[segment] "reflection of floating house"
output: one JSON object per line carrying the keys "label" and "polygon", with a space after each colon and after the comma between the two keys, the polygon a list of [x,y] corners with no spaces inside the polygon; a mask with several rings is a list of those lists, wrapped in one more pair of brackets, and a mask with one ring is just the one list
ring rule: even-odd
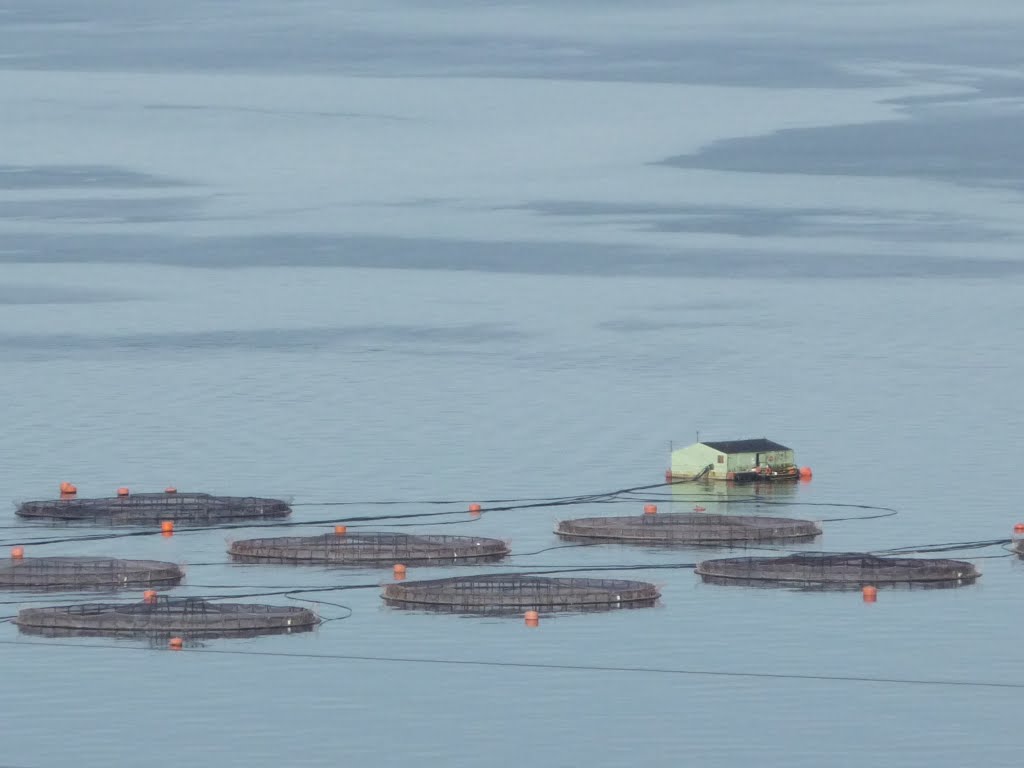
{"label": "reflection of floating house", "polygon": [[806,468],[802,470],[797,467],[793,449],[764,438],[715,442],[700,442],[671,452],[671,466],[666,478],[668,482],[703,477],[718,480],[732,480],[742,482],[765,480],[791,480],[810,476],[810,470]]}
{"label": "reflection of floating house", "polygon": [[677,478],[669,488],[672,507],[666,511],[678,512],[699,511],[694,509],[695,505],[706,507],[707,511],[722,512],[737,511],[726,507],[715,508],[718,503],[726,505],[745,502],[769,501],[780,502],[795,501],[800,491],[798,482],[717,482],[709,479],[696,482],[692,482]]}

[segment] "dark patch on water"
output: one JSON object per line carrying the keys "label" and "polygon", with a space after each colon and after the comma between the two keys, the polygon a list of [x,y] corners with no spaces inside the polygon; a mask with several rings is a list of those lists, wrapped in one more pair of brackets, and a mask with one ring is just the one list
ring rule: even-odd
{"label": "dark patch on water", "polygon": [[141,263],[221,269],[252,267],[348,267],[558,275],[746,278],[773,279],[806,278],[927,278],[1002,277],[1024,275],[1024,261],[978,257],[947,258],[875,249],[869,253],[822,254],[815,252],[783,252],[767,254],[756,249],[679,249],[572,242],[482,241],[372,236],[320,235],[269,235],[196,238],[149,235],[144,236],[19,234],[0,237],[0,263]]}
{"label": "dark patch on water", "polygon": [[437,349],[446,349],[463,345],[475,346],[523,340],[528,334],[509,325],[496,323],[471,323],[453,326],[366,325],[331,327],[163,332],[142,332],[129,334],[31,333],[0,333],[0,349],[7,354],[30,358],[81,357],[146,353],[191,353],[241,351],[305,354],[338,350],[370,352],[400,352],[404,355],[435,354]]}
{"label": "dark patch on water", "polygon": [[146,223],[193,220],[201,216],[204,203],[202,199],[194,197],[154,198],[92,198],[0,201],[0,219],[45,221],[66,220],[97,222]]}
{"label": "dark patch on water", "polygon": [[[861,29],[858,37],[823,23],[808,30],[742,28],[736,37],[712,27],[701,38],[693,28],[673,39],[661,34],[618,41],[589,36],[585,25],[577,32],[568,26],[531,32],[500,26],[501,17],[496,15],[494,30],[482,33],[460,32],[456,23],[447,31],[411,29],[402,19],[407,3],[386,4],[366,23],[358,12],[335,12],[319,3],[293,2],[285,12],[279,4],[250,3],[245,14],[232,13],[216,3],[188,0],[170,6],[109,0],[90,3],[87,9],[56,0],[23,1],[6,10],[0,28],[0,44],[7,68],[128,71],[232,71],[422,77],[464,76],[801,87],[850,87],[887,81],[891,77],[855,72],[842,65],[848,62],[909,61],[1014,67],[1019,29],[949,27],[935,25],[924,34],[913,24],[881,23]],[[595,13],[592,4],[564,7],[565,15]],[[438,9],[457,19],[462,9],[459,3],[445,3]],[[396,22],[386,29],[379,17],[392,13]],[[681,23],[686,21],[686,9],[677,9]]]}
{"label": "dark patch on water", "polygon": [[184,186],[184,181],[107,165],[0,165],[0,190],[7,190],[78,189],[139,189]]}
{"label": "dark patch on water", "polygon": [[296,110],[202,104],[153,104],[143,105],[142,110],[173,112],[231,113],[244,114],[252,114],[273,117],[307,117],[361,119],[374,119],[400,121],[409,119],[398,115],[353,112],[320,110]]}
{"label": "dark patch on water", "polygon": [[36,284],[0,284],[0,305],[88,304],[133,300],[132,297],[113,292]]}
{"label": "dark patch on water", "polygon": [[676,167],[746,172],[869,176],[890,178],[898,176],[922,178],[956,183],[994,184],[1024,191],[1024,143],[1019,139],[1024,131],[1024,113],[993,115],[929,113],[926,119],[920,116],[907,120],[816,128],[787,129],[765,136],[730,139],[716,142],[693,154],[668,158],[662,163]]}
{"label": "dark patch on water", "polygon": [[[597,324],[597,328],[620,333],[642,333],[654,331],[697,332],[730,327],[751,327],[753,323],[702,321],[691,321],[667,319],[663,320],[644,317],[628,317],[603,321]],[[764,323],[757,323],[757,327],[763,327]]]}
{"label": "dark patch on water", "polygon": [[840,236],[873,237],[905,241],[984,242],[1017,238],[1018,233],[936,213],[895,211],[890,209],[852,209],[819,207],[775,208],[756,206],[635,204],[576,201],[531,202],[518,208],[546,215],[570,218],[615,217],[635,223],[637,229],[652,231],[726,234],[755,237],[770,236]]}

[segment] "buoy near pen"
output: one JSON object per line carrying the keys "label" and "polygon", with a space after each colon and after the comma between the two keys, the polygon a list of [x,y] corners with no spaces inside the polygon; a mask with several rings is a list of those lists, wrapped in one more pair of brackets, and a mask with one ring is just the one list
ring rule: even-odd
{"label": "buoy near pen", "polygon": [[61,496],[72,496],[76,494],[77,490],[76,486],[69,482],[64,481],[60,485],[60,492]]}
{"label": "buoy near pen", "polygon": [[149,604],[153,604],[157,602],[157,592],[154,590],[146,590],[143,594],[143,599],[145,603]]}
{"label": "buoy near pen", "polygon": [[24,555],[24,548],[20,546],[16,546],[11,549],[10,555],[12,559],[23,559]]}
{"label": "buoy near pen", "polygon": [[161,521],[161,530],[164,535],[172,535],[174,531],[174,522],[169,520]]}
{"label": "buoy near pen", "polygon": [[168,646],[170,650],[182,650],[183,646],[183,642],[182,638],[178,637],[172,637],[168,642]]}
{"label": "buoy near pen", "polygon": [[534,610],[530,610],[525,612],[524,619],[526,626],[531,627],[537,627],[539,624],[539,613]]}
{"label": "buoy near pen", "polygon": [[1024,523],[1017,523],[1014,527],[1013,532],[1016,534],[1024,534]]}
{"label": "buoy near pen", "polygon": [[347,527],[344,525],[336,525],[334,528],[334,533],[340,536],[345,535],[347,531]]}
{"label": "buoy near pen", "polygon": [[648,504],[644,506],[644,514],[648,515],[652,515],[657,513],[657,506],[653,504]]}
{"label": "buoy near pen", "polygon": [[396,580],[403,580],[406,575],[406,565],[398,563],[393,566],[393,575]]}
{"label": "buoy near pen", "polygon": [[864,586],[862,589],[863,602],[876,602],[877,598],[877,588],[873,586]]}
{"label": "buoy near pen", "polygon": [[468,511],[473,515],[479,515],[482,510],[482,506],[478,503],[471,503],[468,508]]}
{"label": "buoy near pen", "polygon": [[800,468],[799,473],[800,480],[807,481],[811,480],[813,473],[811,467],[805,466]]}
{"label": "buoy near pen", "polygon": [[117,489],[116,493],[118,497],[127,497],[130,493],[128,488],[124,487],[121,487]]}
{"label": "buoy near pen", "polygon": [[173,494],[177,493],[177,489],[173,486],[169,486],[165,488],[165,494]]}

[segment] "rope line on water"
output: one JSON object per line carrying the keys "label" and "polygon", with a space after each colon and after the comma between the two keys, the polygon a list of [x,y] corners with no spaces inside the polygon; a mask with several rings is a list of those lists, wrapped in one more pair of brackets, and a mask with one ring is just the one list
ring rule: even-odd
{"label": "rope line on water", "polygon": [[[182,525],[175,535],[188,535],[211,531],[245,529],[264,529],[343,524],[378,523],[380,527],[402,527],[430,525],[462,524],[479,520],[479,516],[460,520],[431,523],[387,523],[392,520],[417,520],[466,514],[466,510],[444,510],[431,512],[414,512],[384,515],[367,515],[299,521],[295,520],[270,522],[248,521],[220,523],[202,526]],[[569,496],[527,497],[477,502],[499,505],[481,508],[480,513],[487,513],[589,504],[637,502],[644,500],[634,495],[640,492],[695,482],[691,480],[633,486],[610,491]],[[714,496],[694,496],[694,499],[708,499],[720,504],[758,504],[784,506],[799,506],[861,509],[881,513],[873,515],[825,519],[821,522],[836,522],[849,520],[874,519],[896,515],[898,511],[892,508],[860,504],[821,502],[792,502],[768,500],[757,497],[753,499],[719,499]],[[2,541],[0,545],[40,545],[160,535],[162,531],[147,529],[57,537]],[[466,502],[462,500],[412,500],[309,502],[294,503],[290,506],[411,505],[447,505]],[[41,526],[53,527],[54,522],[30,524],[15,529],[38,531]],[[70,525],[80,524],[86,521],[76,521]]]}
{"label": "rope line on water", "polygon": [[918,678],[774,672],[756,672],[684,668],[552,663],[519,661],[504,661],[374,655],[242,650],[236,649],[194,648],[178,651],[109,644],[0,640],[1,645],[41,646],[101,650],[131,650],[183,654],[203,654],[233,656],[253,656],[274,658],[405,664],[422,664],[558,671],[614,673],[674,676],[698,676],[760,680],[784,680],[818,682],[834,682],[891,685],[967,687],[1014,690],[1024,690],[1024,682]]}

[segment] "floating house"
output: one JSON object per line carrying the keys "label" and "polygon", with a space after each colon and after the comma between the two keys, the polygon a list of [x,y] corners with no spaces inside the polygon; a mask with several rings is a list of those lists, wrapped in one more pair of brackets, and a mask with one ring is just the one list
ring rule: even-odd
{"label": "floating house", "polygon": [[797,467],[793,449],[764,438],[711,442],[705,441],[672,451],[670,470],[665,474],[668,482],[701,478],[742,482],[782,480],[791,480],[810,477],[810,469]]}

